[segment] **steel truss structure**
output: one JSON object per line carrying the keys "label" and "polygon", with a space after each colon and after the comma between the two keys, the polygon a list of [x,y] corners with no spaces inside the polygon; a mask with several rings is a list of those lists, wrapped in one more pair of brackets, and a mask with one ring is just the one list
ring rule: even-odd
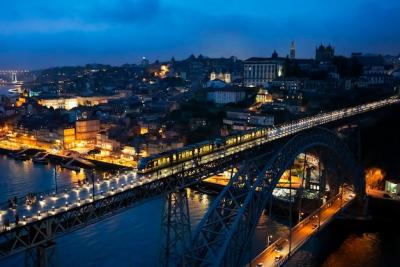
{"label": "steel truss structure", "polygon": [[187,192],[187,189],[183,189],[167,194],[165,207],[162,220],[162,231],[161,235],[164,239],[162,243],[160,259],[160,266],[175,266],[175,264],[184,250],[188,245],[191,239],[191,231],[189,207]]}
{"label": "steel truss structure", "polygon": [[329,160],[336,163],[343,173],[336,183],[341,184],[345,183],[353,185],[359,197],[363,197],[365,193],[363,176],[356,164],[348,147],[340,140],[336,134],[326,129],[316,128],[299,134],[294,137],[272,155],[262,155],[244,163],[229,183],[213,202],[194,233],[192,241],[181,259],[181,265],[188,266],[242,266],[249,260],[251,239],[254,233],[261,214],[271,198],[272,193],[284,171],[290,167],[296,157],[301,153],[311,149],[323,149],[330,152]]}
{"label": "steel truss structure", "polygon": [[95,200],[89,203],[82,204],[74,207],[66,208],[64,212],[53,214],[49,211],[35,221],[27,223],[20,222],[18,226],[7,231],[0,232],[0,260],[3,258],[25,250],[30,250],[39,245],[47,244],[62,235],[81,228],[114,215],[144,201],[186,188],[200,182],[214,173],[219,173],[231,168],[241,160],[248,157],[253,153],[257,154],[259,150],[265,150],[266,145],[270,148],[271,144],[267,144],[247,151],[243,151],[234,155],[221,158],[215,161],[206,164],[194,166],[195,168],[164,178],[132,188],[128,185],[123,191],[119,191],[112,195],[104,197],[100,196],[96,196]]}

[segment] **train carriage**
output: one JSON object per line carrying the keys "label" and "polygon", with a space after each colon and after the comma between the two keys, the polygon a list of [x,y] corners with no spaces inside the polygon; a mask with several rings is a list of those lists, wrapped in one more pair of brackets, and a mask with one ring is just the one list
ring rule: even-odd
{"label": "train carriage", "polygon": [[263,137],[268,137],[269,130],[266,128],[257,128],[255,129],[246,131],[240,134],[232,135],[227,137],[222,140],[220,138],[210,141],[206,141],[188,146],[178,149],[144,158],[139,161],[138,168],[138,173],[142,174],[158,170],[176,164],[192,160],[217,151],[221,148],[227,148],[251,141]]}

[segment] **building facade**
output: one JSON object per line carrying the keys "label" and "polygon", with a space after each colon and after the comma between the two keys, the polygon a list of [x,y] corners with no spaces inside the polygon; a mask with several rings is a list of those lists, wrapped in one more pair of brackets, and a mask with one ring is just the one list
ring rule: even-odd
{"label": "building facade", "polygon": [[284,58],[278,58],[275,53],[276,56],[269,58],[250,58],[244,61],[244,86],[249,87],[261,86],[283,75],[283,68],[285,60]]}
{"label": "building facade", "polygon": [[237,103],[244,100],[246,97],[246,93],[245,91],[240,89],[241,88],[214,88],[216,89],[212,89],[207,92],[207,99],[217,104]]}
{"label": "building facade", "polygon": [[333,59],[334,55],[334,49],[331,45],[325,46],[321,44],[317,49],[316,47],[316,57],[315,55],[316,61],[321,62],[331,61]]}
{"label": "building facade", "polygon": [[274,116],[266,114],[258,114],[249,112],[239,111],[227,111],[227,115],[223,120],[224,125],[229,127],[233,130],[241,130],[239,131],[245,130],[252,129],[256,127],[265,127],[274,125]]}
{"label": "building facade", "polygon": [[80,120],[76,121],[76,140],[80,141],[84,141],[91,144],[95,144],[96,143],[97,135],[100,129],[100,124],[99,120]]}
{"label": "building facade", "polygon": [[212,81],[218,79],[223,81],[228,84],[231,83],[231,74],[227,72],[225,73],[223,73],[221,72],[217,74],[217,73],[213,71],[212,73],[211,71],[210,77],[210,81]]}

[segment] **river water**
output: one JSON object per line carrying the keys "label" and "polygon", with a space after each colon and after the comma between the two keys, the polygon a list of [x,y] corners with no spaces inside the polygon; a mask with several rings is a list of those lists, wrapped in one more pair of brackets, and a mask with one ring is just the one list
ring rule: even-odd
{"label": "river water", "polygon": [[0,85],[0,95],[11,96],[15,96],[15,93],[8,91],[11,89],[16,89],[16,86],[4,86]]}
{"label": "river water", "polygon": [[[126,266],[156,266],[159,254],[159,245],[161,241],[161,215],[165,201],[163,197],[149,201],[102,221],[56,239],[57,260],[60,266],[110,266],[117,265],[121,267]],[[30,192],[38,192],[53,191],[55,187],[54,166],[48,165],[37,165],[29,161],[17,161],[0,154],[0,202],[3,203],[8,199],[16,195],[22,196]],[[189,201],[190,215],[192,230],[197,225],[210,205],[213,197],[190,190]],[[267,228],[266,216],[263,215],[257,228],[257,232],[254,238],[253,247],[253,256],[259,253],[266,245]],[[72,182],[76,182],[85,178],[83,172],[77,173],[69,170],[57,171],[57,183],[59,187],[66,186]],[[23,252],[0,261],[0,266],[23,266],[25,256]],[[287,227],[278,223],[273,223],[273,227],[279,231],[286,231]]]}

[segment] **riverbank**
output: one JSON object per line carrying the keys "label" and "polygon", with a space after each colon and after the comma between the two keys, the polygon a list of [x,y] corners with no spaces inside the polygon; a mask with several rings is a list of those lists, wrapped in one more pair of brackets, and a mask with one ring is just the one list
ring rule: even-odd
{"label": "riverbank", "polygon": [[59,165],[63,168],[79,171],[80,168],[87,169],[93,169],[105,171],[112,171],[124,169],[127,167],[111,163],[108,163],[96,160],[82,158],[78,157],[74,157],[50,153],[42,149],[33,148],[21,149],[12,149],[8,148],[0,147],[0,154],[6,155],[10,156],[11,155],[25,154],[27,160],[32,160],[33,157],[39,153],[42,153],[42,157],[50,163]]}

